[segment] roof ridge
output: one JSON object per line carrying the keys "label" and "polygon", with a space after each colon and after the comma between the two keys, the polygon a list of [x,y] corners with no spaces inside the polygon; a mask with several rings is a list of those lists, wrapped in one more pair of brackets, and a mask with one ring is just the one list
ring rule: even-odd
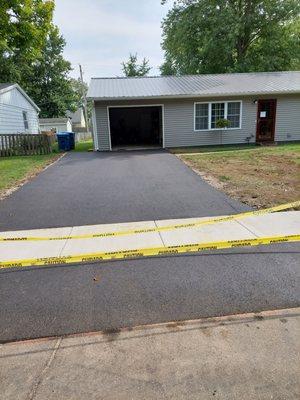
{"label": "roof ridge", "polygon": [[0,89],[3,88],[1,89],[6,89],[8,88],[16,85],[16,83],[4,82],[0,82]]}
{"label": "roof ridge", "polygon": [[296,70],[292,70],[288,71],[263,71],[241,72],[228,73],[212,74],[194,74],[172,75],[160,75],[144,76],[128,77],[124,76],[118,77],[119,76],[109,77],[93,77],[90,79],[95,80],[99,79],[104,80],[112,80],[112,79],[116,80],[121,79],[119,80],[139,79],[143,79],[164,78],[173,78],[192,77],[207,76],[205,77],[213,76],[211,77],[219,76],[238,75],[271,74],[275,74],[273,73],[279,74],[300,73],[300,71]]}
{"label": "roof ridge", "polygon": [[166,76],[154,75],[152,76],[132,76],[128,77],[124,76],[118,77],[119,76],[107,77],[93,77],[90,79],[134,79],[157,78],[165,77]]}

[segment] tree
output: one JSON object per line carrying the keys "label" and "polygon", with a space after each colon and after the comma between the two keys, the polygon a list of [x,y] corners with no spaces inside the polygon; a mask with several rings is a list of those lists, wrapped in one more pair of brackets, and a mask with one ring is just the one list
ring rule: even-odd
{"label": "tree", "polygon": [[75,86],[73,80],[68,75],[72,68],[70,63],[63,58],[63,50],[65,45],[65,41],[56,26],[52,26],[44,44],[41,55],[36,59],[27,75],[24,78],[23,84],[25,89],[38,105],[41,109],[40,117],[55,117],[64,116],[67,110],[75,111],[80,103],[81,94]]}
{"label": "tree", "polygon": [[162,46],[165,52],[165,61],[161,67],[161,74],[185,74],[266,71],[297,69],[300,65],[299,21],[300,5],[299,0],[177,0],[163,21],[163,41]]}
{"label": "tree", "polygon": [[78,108],[83,108],[84,106],[84,93],[86,96],[88,89],[88,85],[84,82],[82,83],[79,77],[78,79],[71,78],[70,80],[74,91],[76,94],[78,100],[77,107]]}
{"label": "tree", "polygon": [[15,82],[20,84],[41,109],[40,116],[45,117],[65,116],[66,110],[75,110],[79,100],[78,95],[68,75],[71,70],[71,64],[63,58],[63,53],[65,42],[58,29],[52,22],[54,6],[54,0],[1,0],[0,5],[0,82]]}
{"label": "tree", "polygon": [[44,44],[45,39],[50,28],[53,15],[54,1],[34,0],[1,0],[0,5],[0,79],[4,82],[17,82],[22,84],[22,78],[24,71],[29,69],[32,62],[41,55],[41,51]]}
{"label": "tree", "polygon": [[126,77],[133,77],[146,76],[149,72],[151,69],[151,67],[149,67],[149,61],[145,58],[143,59],[141,64],[138,64],[138,59],[137,54],[131,54],[129,55],[129,59],[127,62],[123,62],[122,64],[122,68],[123,72]]}
{"label": "tree", "polygon": [[[76,94],[78,100],[77,107],[78,108],[82,108],[83,112],[84,110],[85,104],[84,100],[84,96],[86,97],[88,90],[88,85],[84,82],[82,82],[80,78],[77,79],[71,78],[71,82],[73,87],[73,89]],[[87,118],[89,120],[85,122],[88,126],[91,119],[93,105],[92,101],[88,101],[87,104]],[[85,114],[84,117],[86,119]]]}

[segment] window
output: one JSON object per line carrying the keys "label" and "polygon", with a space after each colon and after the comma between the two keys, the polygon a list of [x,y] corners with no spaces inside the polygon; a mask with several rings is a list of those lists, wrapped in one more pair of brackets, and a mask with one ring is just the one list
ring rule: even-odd
{"label": "window", "polygon": [[25,111],[23,111],[23,118],[24,126],[25,130],[28,130],[29,129],[29,125],[28,121],[27,112]]}
{"label": "window", "polygon": [[230,126],[225,129],[237,129],[241,128],[241,101],[235,101],[229,102],[228,101],[224,102],[196,103],[195,102],[195,106],[194,121],[195,125],[194,127],[195,131],[204,130],[211,130],[218,129],[216,126],[217,121],[221,119],[226,119],[230,122]]}
{"label": "window", "polygon": [[208,106],[210,105],[206,104],[197,104],[195,110],[195,129],[197,130],[201,130],[208,129],[209,108]]}
{"label": "window", "polygon": [[211,106],[211,129],[213,129],[217,128],[216,126],[216,122],[220,119],[224,119],[225,117],[225,103],[212,103]]}
{"label": "window", "polygon": [[228,102],[227,107],[227,118],[230,122],[230,128],[239,128],[240,126],[240,113],[241,103],[239,102]]}

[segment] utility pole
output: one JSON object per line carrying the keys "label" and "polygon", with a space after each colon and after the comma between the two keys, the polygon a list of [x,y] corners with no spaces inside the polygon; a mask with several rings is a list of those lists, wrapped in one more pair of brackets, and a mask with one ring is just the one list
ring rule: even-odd
{"label": "utility pole", "polygon": [[79,64],[80,75],[80,79],[82,84],[82,96],[83,100],[84,116],[86,124],[86,131],[88,134],[89,130],[88,114],[87,109],[87,103],[86,94],[84,88],[83,74],[81,65]]}

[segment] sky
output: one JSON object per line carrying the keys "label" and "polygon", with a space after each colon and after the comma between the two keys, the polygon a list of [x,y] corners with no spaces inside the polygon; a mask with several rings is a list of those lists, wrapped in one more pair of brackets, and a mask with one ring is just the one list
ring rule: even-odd
{"label": "sky", "polygon": [[159,67],[163,60],[163,52],[161,48],[161,22],[171,4],[161,5],[161,0],[56,0],[56,7],[54,15],[54,22],[59,28],[66,41],[64,57],[72,63],[73,70],[71,74],[76,79],[79,75],[79,63],[83,66],[84,80],[88,83],[92,77],[122,76],[121,62],[128,59],[130,53],[138,53],[138,59],[147,58],[151,67],[150,75],[159,75]]}

